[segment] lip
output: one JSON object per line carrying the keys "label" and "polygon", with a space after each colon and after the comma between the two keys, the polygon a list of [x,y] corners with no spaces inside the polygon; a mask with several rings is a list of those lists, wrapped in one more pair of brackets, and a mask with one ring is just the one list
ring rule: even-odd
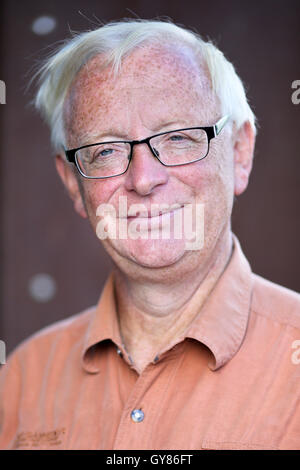
{"label": "lip", "polygon": [[141,214],[140,214],[124,217],[122,217],[128,219],[126,220],[141,219],[154,219],[158,218],[161,219],[163,215],[169,214],[171,215],[175,212],[183,208],[185,204],[181,204],[181,205],[170,210],[171,209],[160,210],[162,211],[156,211],[152,212],[148,210],[147,212],[143,210]]}

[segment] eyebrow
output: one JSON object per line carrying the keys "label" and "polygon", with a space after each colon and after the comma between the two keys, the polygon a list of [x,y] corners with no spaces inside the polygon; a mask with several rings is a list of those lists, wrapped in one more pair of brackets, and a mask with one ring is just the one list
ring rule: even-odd
{"label": "eyebrow", "polygon": [[[131,140],[133,139],[122,133],[111,128],[112,129],[107,129],[102,132],[98,133],[91,133],[89,132],[81,136],[81,140],[87,145],[95,142],[99,142],[103,139],[109,138],[111,140],[117,139],[122,140]],[[177,120],[175,121],[170,121],[165,123],[161,123],[150,131],[149,135],[154,135],[157,133],[165,131],[174,129],[175,130],[189,125],[185,121]]]}
{"label": "eyebrow", "polygon": [[90,132],[83,134],[80,138],[84,144],[85,145],[96,142],[100,142],[100,141],[109,137],[109,140],[113,140],[117,139],[122,140],[127,140],[124,134],[117,132],[116,131],[111,129],[108,129],[100,133],[90,133]]}

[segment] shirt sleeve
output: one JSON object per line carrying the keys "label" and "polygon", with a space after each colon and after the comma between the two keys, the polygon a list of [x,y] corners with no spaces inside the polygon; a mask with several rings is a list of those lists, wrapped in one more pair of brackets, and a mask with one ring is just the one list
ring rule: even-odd
{"label": "shirt sleeve", "polygon": [[17,352],[14,352],[8,359],[6,364],[2,365],[0,368],[0,449],[4,450],[12,448],[18,428],[18,422],[21,391],[21,370]]}

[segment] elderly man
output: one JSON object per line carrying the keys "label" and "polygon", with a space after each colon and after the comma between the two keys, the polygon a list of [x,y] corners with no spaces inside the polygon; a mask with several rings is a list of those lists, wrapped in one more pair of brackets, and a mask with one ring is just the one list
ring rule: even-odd
{"label": "elderly man", "polygon": [[300,367],[299,363],[300,315],[300,295],[253,274],[236,237],[231,231],[231,215],[234,197],[245,191],[251,170],[255,137],[255,118],[247,102],[243,86],[233,67],[218,49],[195,34],[172,24],[158,21],[125,21],[110,24],[74,37],[45,62],[40,72],[40,86],[35,104],[49,123],[56,152],[56,167],[78,213],[89,220],[94,231],[113,260],[114,268],[102,292],[98,305],[44,329],[22,343],[12,354],[1,372],[0,447],[8,449],[300,449]]}

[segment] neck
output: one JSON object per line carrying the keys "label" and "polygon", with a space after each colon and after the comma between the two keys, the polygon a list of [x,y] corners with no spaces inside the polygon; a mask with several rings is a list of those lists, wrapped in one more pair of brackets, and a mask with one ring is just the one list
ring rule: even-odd
{"label": "neck", "polygon": [[220,239],[214,249],[212,255],[206,265],[202,265],[198,270],[191,273],[186,278],[176,282],[165,283],[151,282],[139,282],[128,278],[120,271],[116,270],[116,295],[121,334],[125,348],[133,360],[136,370],[140,372],[146,364],[154,359],[155,355],[160,353],[161,349],[166,346],[173,340],[181,336],[191,323],[200,310],[226,266],[231,256],[232,246],[231,231]]}

